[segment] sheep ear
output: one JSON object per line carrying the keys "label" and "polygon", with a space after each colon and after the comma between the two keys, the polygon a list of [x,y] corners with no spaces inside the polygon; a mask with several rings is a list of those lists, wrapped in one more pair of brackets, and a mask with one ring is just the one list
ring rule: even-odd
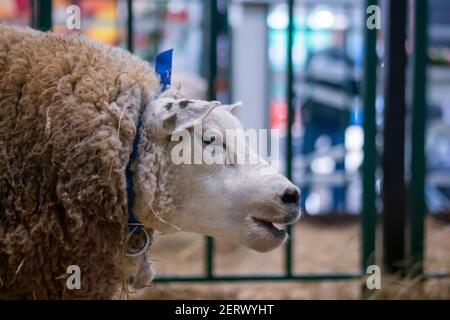
{"label": "sheep ear", "polygon": [[168,115],[164,116],[162,123],[162,127],[166,134],[170,134],[174,131],[176,124],[176,119],[177,117],[175,113],[169,113]]}
{"label": "sheep ear", "polygon": [[184,124],[175,129],[174,133],[177,132],[190,129],[196,125],[201,124],[206,117],[217,107],[221,104],[220,103],[216,101],[212,101],[208,107],[199,117]]}
{"label": "sheep ear", "polygon": [[227,105],[222,106],[225,108],[225,109],[231,113],[232,113],[235,108],[242,106],[242,101],[239,101],[233,104]]}
{"label": "sheep ear", "polygon": [[184,97],[184,96],[181,90],[181,84],[176,85],[178,86],[172,86],[170,87],[162,93],[159,96],[160,100],[162,98],[179,99],[183,99]]}

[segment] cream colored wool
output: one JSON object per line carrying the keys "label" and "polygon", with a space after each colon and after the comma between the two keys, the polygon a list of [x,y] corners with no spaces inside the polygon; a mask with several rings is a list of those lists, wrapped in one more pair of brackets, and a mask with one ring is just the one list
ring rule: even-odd
{"label": "cream colored wool", "polygon": [[[149,65],[123,50],[111,47],[77,36],[61,36],[0,25],[0,222],[0,295],[23,298],[69,298],[74,297],[111,298],[122,282],[122,247],[127,234],[127,200],[125,171],[136,130],[135,122],[139,110],[143,110],[151,98],[159,89],[159,80]],[[82,271],[81,290],[65,290],[66,279],[58,276],[65,275],[67,267],[72,264],[79,265]]]}

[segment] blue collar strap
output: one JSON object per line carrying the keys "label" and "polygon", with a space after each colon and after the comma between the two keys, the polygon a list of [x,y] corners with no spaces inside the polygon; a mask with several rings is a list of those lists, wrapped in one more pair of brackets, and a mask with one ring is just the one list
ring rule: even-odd
{"label": "blue collar strap", "polygon": [[[150,242],[150,238],[143,225],[141,224],[133,211],[134,198],[135,198],[133,187],[133,183],[134,173],[131,169],[131,165],[135,160],[137,156],[137,151],[140,140],[140,130],[143,122],[141,113],[139,113],[137,118],[136,129],[136,134],[133,142],[132,149],[126,171],[128,206],[128,225],[129,231],[132,235],[136,233],[143,233],[145,237],[145,242],[141,249],[134,251],[127,251],[127,256],[137,256],[147,251]],[[158,54],[156,58],[155,69],[160,78],[161,92],[165,90],[170,86],[172,67],[172,59],[173,49],[171,49]]]}

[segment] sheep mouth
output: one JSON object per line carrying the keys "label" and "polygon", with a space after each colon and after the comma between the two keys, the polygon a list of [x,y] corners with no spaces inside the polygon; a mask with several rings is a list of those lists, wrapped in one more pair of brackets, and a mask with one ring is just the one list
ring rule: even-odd
{"label": "sheep mouth", "polygon": [[278,221],[272,221],[251,216],[247,218],[249,223],[248,228],[240,240],[241,243],[254,250],[260,252],[267,252],[279,246],[284,243],[288,238],[288,234],[286,230],[281,229],[278,226]]}
{"label": "sheep mouth", "polygon": [[286,232],[286,231],[275,226],[276,225],[272,222],[267,220],[263,220],[258,218],[252,217],[252,219],[255,224],[258,228],[263,230],[269,233],[276,238],[285,238],[287,233]]}

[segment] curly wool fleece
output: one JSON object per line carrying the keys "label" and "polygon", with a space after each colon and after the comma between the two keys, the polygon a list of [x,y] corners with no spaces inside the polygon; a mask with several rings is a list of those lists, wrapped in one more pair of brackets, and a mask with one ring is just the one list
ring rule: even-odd
{"label": "curly wool fleece", "polygon": [[[122,249],[127,233],[127,200],[125,171],[136,130],[136,120],[139,112],[159,89],[159,80],[149,65],[123,50],[111,47],[77,36],[62,36],[0,25],[0,295],[38,299],[75,297],[108,298],[113,296],[122,280]],[[67,270],[69,265],[79,265],[81,272],[81,290],[65,290]]]}

